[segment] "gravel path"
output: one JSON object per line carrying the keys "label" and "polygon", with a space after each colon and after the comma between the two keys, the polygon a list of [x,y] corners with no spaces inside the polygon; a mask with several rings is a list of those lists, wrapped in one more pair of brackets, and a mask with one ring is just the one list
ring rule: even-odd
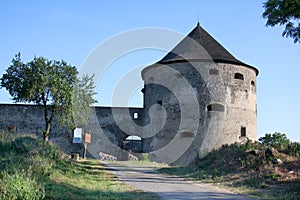
{"label": "gravel path", "polygon": [[251,200],[252,198],[240,195],[206,184],[202,184],[196,183],[192,181],[187,181],[182,178],[178,177],[156,174],[154,171],[160,167],[138,166],[139,164],[135,162],[127,162],[123,161],[121,162],[115,161],[113,162],[104,162],[108,170],[116,175],[120,181],[125,182],[133,187],[144,191],[153,192],[160,196],[162,200],[185,200],[208,199],[224,199],[243,200],[241,199]]}

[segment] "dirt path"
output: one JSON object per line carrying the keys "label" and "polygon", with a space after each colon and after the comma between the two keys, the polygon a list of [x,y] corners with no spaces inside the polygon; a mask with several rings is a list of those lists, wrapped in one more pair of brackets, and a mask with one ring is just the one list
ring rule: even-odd
{"label": "dirt path", "polygon": [[244,199],[248,200],[252,199],[245,196],[240,195],[206,184],[199,184],[191,181],[187,181],[182,178],[157,174],[154,172],[160,167],[156,166],[143,166],[136,162],[119,162],[116,161],[112,162],[104,162],[108,169],[117,176],[120,181],[123,181],[137,189],[150,192],[154,192],[160,196],[162,200],[185,200],[208,199],[227,199],[240,200]]}

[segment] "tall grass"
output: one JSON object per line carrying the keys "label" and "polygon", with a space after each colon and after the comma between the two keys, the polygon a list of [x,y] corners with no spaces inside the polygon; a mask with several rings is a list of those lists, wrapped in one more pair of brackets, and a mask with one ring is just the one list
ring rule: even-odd
{"label": "tall grass", "polygon": [[52,145],[45,144],[37,138],[28,135],[18,136],[5,132],[0,132],[0,200],[22,200],[53,199],[57,200],[61,199],[76,200],[84,199],[94,200],[103,199],[107,200],[114,199],[130,200],[135,199],[135,200],[158,199],[154,194],[135,190],[127,185],[118,181],[115,176],[107,172],[99,160],[90,160],[77,162],[65,159],[61,159],[62,152]]}
{"label": "tall grass", "polygon": [[45,191],[43,185],[39,183],[36,179],[30,176],[26,175],[25,171],[18,172],[20,171],[16,171],[13,173],[9,173],[5,170],[1,172],[2,179],[0,183],[1,185],[1,199],[6,200],[22,199],[23,200],[36,200],[43,199],[45,196]]}
{"label": "tall grass", "polygon": [[27,200],[43,199],[45,196],[45,190],[43,185],[44,181],[49,175],[52,168],[56,160],[58,160],[60,153],[58,149],[50,145],[43,145],[43,142],[32,136],[26,135],[18,135],[4,131],[0,133],[0,179],[1,177],[0,186],[0,199],[6,200],[7,199],[22,199]]}

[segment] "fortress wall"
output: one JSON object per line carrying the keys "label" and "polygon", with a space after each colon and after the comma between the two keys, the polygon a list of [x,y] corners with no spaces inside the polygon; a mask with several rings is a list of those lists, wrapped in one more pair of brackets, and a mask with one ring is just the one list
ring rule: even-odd
{"label": "fortress wall", "polygon": [[[41,134],[45,127],[43,110],[41,106],[32,105],[16,104],[0,104],[0,112],[1,110],[0,119],[0,129],[7,129],[10,127],[16,127],[16,132],[19,133],[37,134]],[[53,127],[52,132],[53,132],[57,131]]]}
{"label": "fortress wall", "polygon": [[[129,155],[127,151],[122,150],[123,146],[123,143],[129,135],[141,136],[141,132],[143,120],[143,108],[121,108],[99,107],[95,107],[90,117],[89,122],[86,127],[86,131],[91,131],[92,135],[92,142],[88,146],[88,154],[92,157],[97,158],[100,152],[114,156],[119,160],[127,160]],[[137,113],[138,117],[137,119],[134,119],[134,113]]]}
{"label": "fortress wall", "polygon": [[[128,159],[128,153],[120,149],[124,140],[130,135],[139,135],[138,130],[141,126],[143,122],[143,108],[121,108],[99,107],[92,107],[92,114],[90,115],[88,124],[84,128],[86,132],[91,132],[92,136],[92,141],[87,150],[88,156],[96,158],[98,157],[100,152],[112,155],[121,160]],[[41,106],[20,104],[0,104],[0,129],[5,130],[14,128],[15,126],[17,134],[35,134],[40,136],[45,127],[44,116],[44,112]],[[60,146],[67,153],[75,152],[82,153],[82,145],[72,144],[72,134],[64,129],[57,121],[54,121],[51,126],[50,136],[49,139]],[[134,128],[122,130],[116,122],[116,118],[118,122]],[[134,113],[138,113],[138,118],[134,120]],[[132,124],[136,124],[136,126],[132,126]]]}

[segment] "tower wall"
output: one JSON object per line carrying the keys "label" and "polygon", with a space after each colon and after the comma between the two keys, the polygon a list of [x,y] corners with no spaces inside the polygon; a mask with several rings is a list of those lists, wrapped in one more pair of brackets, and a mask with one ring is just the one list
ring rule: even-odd
{"label": "tower wall", "polygon": [[[207,62],[175,62],[167,65],[153,65],[145,69],[142,73],[143,78],[145,82],[144,95],[144,100],[145,124],[156,127],[151,129],[144,129],[144,137],[146,137],[144,145],[144,152],[150,152],[150,158],[155,161],[179,165],[186,165],[192,163],[198,157],[223,144],[228,144],[236,142],[241,142],[248,139],[256,140],[256,73],[253,69],[238,65],[230,64]],[[153,118],[159,118],[158,123],[153,123]],[[156,112],[151,119],[149,112]],[[158,133],[153,132],[154,128]]]}
{"label": "tower wall", "polygon": [[217,143],[216,147],[219,147],[223,144],[230,144],[236,142],[243,142],[247,139],[256,140],[257,136],[257,125],[256,92],[256,75],[255,71],[247,67],[229,64],[218,64],[222,77],[224,81],[226,94],[226,116],[223,131],[223,137]]}

